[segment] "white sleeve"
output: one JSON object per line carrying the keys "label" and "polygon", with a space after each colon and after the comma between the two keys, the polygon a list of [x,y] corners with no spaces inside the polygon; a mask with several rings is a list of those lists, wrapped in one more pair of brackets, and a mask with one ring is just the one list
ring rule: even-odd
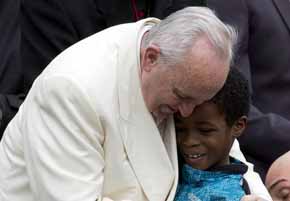
{"label": "white sleeve", "polygon": [[40,79],[33,89],[32,93],[28,95],[26,102],[23,106],[24,149],[25,159],[27,162],[27,170],[31,184],[31,189],[35,200],[44,201],[94,201],[101,197],[103,182],[104,157],[103,148],[104,134],[99,116],[95,110],[88,96],[76,83],[61,76],[56,76],[48,78]]}
{"label": "white sleeve", "polygon": [[244,177],[248,183],[251,193],[252,194],[256,195],[269,201],[272,201],[272,199],[268,191],[262,181],[258,173],[254,172],[253,164],[250,163],[246,161],[246,160],[240,149],[239,143],[236,139],[233,144],[232,148],[229,155],[241,161],[247,165],[248,166],[248,170],[244,176]]}

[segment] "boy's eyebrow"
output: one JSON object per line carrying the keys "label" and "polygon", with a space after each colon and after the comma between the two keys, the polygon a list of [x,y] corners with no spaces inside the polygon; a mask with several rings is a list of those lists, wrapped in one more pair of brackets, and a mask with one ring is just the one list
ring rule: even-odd
{"label": "boy's eyebrow", "polygon": [[201,125],[199,124],[204,125],[217,126],[209,121],[198,121],[195,123]]}
{"label": "boy's eyebrow", "polygon": [[[206,121],[198,121],[194,123],[200,126],[203,125],[215,127],[215,128],[218,127],[214,124],[210,122]],[[184,125],[181,119],[177,118],[175,118],[175,125],[181,127],[179,126],[183,126]]]}

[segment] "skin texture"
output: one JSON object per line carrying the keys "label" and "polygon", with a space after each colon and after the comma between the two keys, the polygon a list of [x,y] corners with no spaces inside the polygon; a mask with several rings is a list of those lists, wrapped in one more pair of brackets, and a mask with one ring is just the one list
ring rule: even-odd
{"label": "skin texture", "polygon": [[184,58],[184,63],[173,66],[170,66],[159,61],[161,51],[159,47],[155,45],[151,45],[145,49],[141,49],[141,84],[143,96],[147,107],[157,122],[161,122],[169,116],[176,112],[180,112],[181,115],[185,117],[190,115],[196,105],[198,105],[214,96],[223,85],[229,70],[229,64],[217,56],[207,38],[200,38]]}
{"label": "skin texture", "polygon": [[220,111],[215,103],[211,102],[204,102],[204,103],[196,107],[193,113],[188,118],[183,118],[179,115],[175,115],[176,128],[177,132],[177,143],[179,152],[187,164],[196,169],[205,170],[218,166],[229,164],[229,152],[232,146],[232,144],[235,138],[241,135],[246,125],[246,117],[242,115],[231,127],[226,123],[224,114]]}
{"label": "skin texture", "polygon": [[274,201],[290,201],[290,170],[289,172],[290,164],[290,151],[289,151],[277,159],[271,166],[268,171],[266,178],[266,186],[268,189]]}

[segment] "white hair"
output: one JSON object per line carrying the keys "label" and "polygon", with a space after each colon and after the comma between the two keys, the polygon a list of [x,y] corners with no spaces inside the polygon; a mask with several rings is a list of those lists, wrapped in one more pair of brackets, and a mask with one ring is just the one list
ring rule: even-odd
{"label": "white hair", "polygon": [[143,48],[153,44],[157,45],[161,50],[160,62],[172,65],[182,62],[182,60],[190,49],[194,46],[195,42],[202,37],[207,37],[217,55],[224,59],[229,63],[233,60],[233,49],[237,39],[237,32],[230,26],[225,24],[215,15],[213,11],[205,7],[187,7],[170,15],[158,24],[151,28],[144,40]]}

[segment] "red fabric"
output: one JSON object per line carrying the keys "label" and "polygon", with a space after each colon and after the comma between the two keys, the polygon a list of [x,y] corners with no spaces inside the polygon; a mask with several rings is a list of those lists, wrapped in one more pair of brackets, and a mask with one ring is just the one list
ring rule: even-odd
{"label": "red fabric", "polygon": [[131,0],[132,8],[134,15],[134,20],[137,21],[143,18],[144,16],[144,12],[140,10],[139,11],[136,4],[136,0]]}

